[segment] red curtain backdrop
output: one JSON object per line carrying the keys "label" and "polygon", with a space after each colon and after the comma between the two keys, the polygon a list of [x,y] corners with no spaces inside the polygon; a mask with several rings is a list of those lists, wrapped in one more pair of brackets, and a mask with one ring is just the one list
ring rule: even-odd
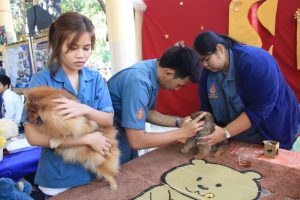
{"label": "red curtain backdrop", "polygon": [[[142,35],[143,55],[143,59],[159,58],[165,49],[173,45],[178,41],[183,40],[185,44],[191,47],[195,36],[201,32],[210,30],[224,34],[228,34],[228,21],[230,0],[217,1],[205,0],[145,0],[147,9],[143,17]],[[274,45],[273,54],[279,63],[286,78],[300,99],[300,72],[296,68],[296,23],[294,19],[294,13],[300,6],[300,0],[279,0],[277,12],[276,31],[275,37],[270,37],[264,28],[258,25],[257,30],[263,40]],[[199,110],[200,102],[197,92],[198,88],[197,84],[190,84],[178,91],[172,91],[160,90],[157,102],[157,110],[165,114],[169,114],[181,116],[185,116],[190,114],[195,111]],[[266,44],[263,48],[268,48]]]}
{"label": "red curtain backdrop", "polygon": [[[297,26],[296,21],[294,18],[294,15],[297,9],[300,8],[300,0],[291,0],[287,1],[283,0],[279,0],[277,13],[276,20],[276,28],[275,37],[268,39],[273,39],[274,43],[273,55],[277,60],[286,79],[296,94],[300,103],[300,70],[297,70],[296,51],[296,30]],[[263,40],[267,40],[267,38],[263,38]]]}
{"label": "red curtain backdrop", "polygon": [[[276,59],[280,66],[281,70],[285,76],[285,78],[296,94],[298,98],[298,101],[300,101],[300,70],[297,70],[296,51],[296,43],[297,45],[296,36],[296,30],[297,26],[296,21],[294,18],[294,15],[297,9],[300,8],[300,0],[291,0],[287,1],[283,0],[278,0],[278,5],[276,17],[275,37],[265,29],[257,19],[255,13],[253,19],[251,19],[250,11],[248,16],[250,22],[259,34],[263,42],[262,47],[267,50],[273,45],[273,55]],[[255,11],[263,2],[259,2],[251,8]]]}

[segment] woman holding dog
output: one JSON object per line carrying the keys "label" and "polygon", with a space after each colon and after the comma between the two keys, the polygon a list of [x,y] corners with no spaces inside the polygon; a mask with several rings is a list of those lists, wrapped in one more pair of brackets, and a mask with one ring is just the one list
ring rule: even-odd
{"label": "woman holding dog", "polygon": [[217,123],[215,130],[212,135],[203,137],[199,143],[204,143],[215,144],[223,141],[231,137],[236,140],[249,143],[257,143],[261,144],[263,140],[271,140],[280,141],[280,148],[291,149],[296,139],[297,131],[297,126],[300,121],[300,113],[297,100],[294,93],[286,81],[275,59],[267,52],[260,48],[240,44],[232,38],[212,32],[203,32],[196,37],[194,43],[194,47],[200,55],[203,68],[199,85],[199,93],[201,101],[201,110],[212,112]]}
{"label": "woman holding dog", "polygon": [[[49,32],[49,47],[51,54],[48,68],[41,71],[34,76],[30,83],[30,87],[47,86],[66,90],[78,98],[79,102],[63,98],[54,100],[58,105],[56,108],[65,119],[83,115],[98,123],[101,127],[113,125],[113,109],[112,104],[108,90],[104,80],[98,71],[94,71],[89,69],[84,66],[91,54],[95,41],[94,24],[86,17],[78,13],[70,12],[63,14],[50,25]],[[35,182],[46,196],[53,196],[72,187],[90,183],[94,176],[79,164],[67,163],[49,147],[50,136],[38,132],[34,124],[28,123],[24,123],[26,136],[30,144],[43,147],[38,169],[36,173]],[[85,135],[78,139],[70,138],[58,147],[70,147],[83,145],[87,145],[104,155],[108,154],[111,146],[108,139],[97,132]]]}

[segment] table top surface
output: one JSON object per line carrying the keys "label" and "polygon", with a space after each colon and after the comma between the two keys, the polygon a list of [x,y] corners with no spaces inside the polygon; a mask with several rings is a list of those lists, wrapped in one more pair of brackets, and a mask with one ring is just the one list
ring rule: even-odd
{"label": "table top surface", "polygon": [[[118,183],[118,189],[115,191],[110,191],[107,183],[103,181],[94,181],[90,184],[70,189],[50,199],[79,199],[86,200],[91,199],[124,200],[131,199],[139,195],[145,190],[156,185],[161,183],[161,176],[166,172],[180,165],[188,164],[193,158],[193,153],[185,154],[180,153],[182,144],[177,143],[164,147],[158,148],[121,166],[120,172],[116,178]],[[212,156],[205,157],[205,162],[223,165],[243,173],[247,171],[255,171],[262,175],[262,179],[259,182],[261,189],[259,199],[300,199],[300,193],[299,187],[300,183],[300,153],[292,152],[280,148],[279,155],[274,159],[263,156],[264,151],[263,146],[246,144],[237,142],[232,142],[229,147],[226,153],[220,157],[216,158]],[[242,148],[246,148],[251,149],[252,156],[251,166],[247,168],[240,167],[238,164],[238,151]]]}

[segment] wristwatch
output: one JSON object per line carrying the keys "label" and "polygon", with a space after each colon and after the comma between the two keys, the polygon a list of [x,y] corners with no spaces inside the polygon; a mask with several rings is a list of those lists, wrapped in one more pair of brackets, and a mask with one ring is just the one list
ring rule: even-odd
{"label": "wristwatch", "polygon": [[178,117],[177,117],[175,122],[175,126],[179,128],[181,127],[181,119]]}
{"label": "wristwatch", "polygon": [[227,139],[231,138],[231,134],[230,133],[226,127],[222,128],[224,129],[225,137]]}

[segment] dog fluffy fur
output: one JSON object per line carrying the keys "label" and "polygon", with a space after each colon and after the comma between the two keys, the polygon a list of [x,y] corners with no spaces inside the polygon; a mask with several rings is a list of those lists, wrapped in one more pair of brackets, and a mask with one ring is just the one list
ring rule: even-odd
{"label": "dog fluffy fur", "polygon": [[[79,163],[83,165],[87,169],[96,174],[98,179],[102,178],[102,176],[107,180],[112,190],[117,189],[117,184],[114,176],[119,172],[119,159],[120,153],[118,147],[118,143],[116,139],[116,131],[113,127],[105,128],[99,127],[97,123],[89,119],[85,116],[80,116],[64,120],[53,108],[58,104],[53,102],[53,99],[63,97],[77,101],[76,97],[64,90],[61,90],[48,87],[39,87],[37,88],[29,89],[26,93],[26,107],[28,114],[29,122],[35,125],[41,134],[49,134],[53,137],[50,141],[50,147],[55,148],[55,152],[63,157],[66,162]],[[58,146],[70,137],[77,138],[85,134],[91,133],[99,130],[99,132],[110,139],[111,147],[109,156],[105,157],[88,146],[80,146],[68,148],[61,148]]]}
{"label": "dog fluffy fur", "polygon": [[[184,145],[184,146],[181,150],[182,153],[189,153],[192,148],[196,147],[198,148],[198,152],[195,156],[196,159],[201,159],[205,157],[211,152],[213,152],[214,156],[217,157],[221,155],[226,151],[227,147],[227,142],[223,142],[219,144],[211,146],[212,145],[202,145],[198,144],[197,146],[197,141],[202,139],[201,138],[201,137],[212,134],[213,133],[215,129],[214,127],[215,125],[213,117],[211,113],[206,112],[205,118],[200,120],[200,121],[204,121],[203,129],[197,133],[195,137],[190,138]],[[196,118],[203,113],[201,110],[200,112],[196,112],[191,115],[191,118],[194,119]]]}

